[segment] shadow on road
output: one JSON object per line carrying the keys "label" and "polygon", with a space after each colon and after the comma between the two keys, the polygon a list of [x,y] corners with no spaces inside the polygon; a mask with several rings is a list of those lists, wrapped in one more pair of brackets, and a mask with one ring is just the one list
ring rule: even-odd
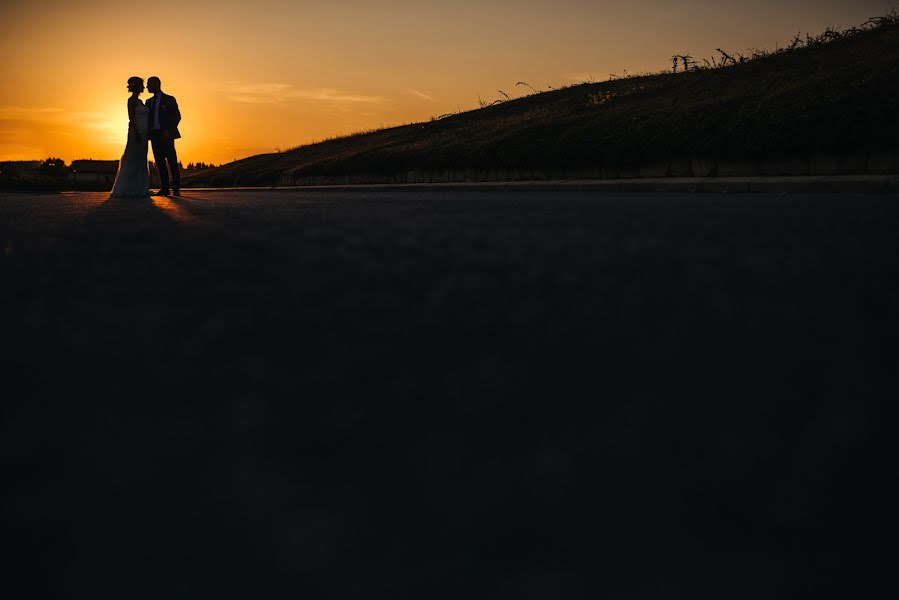
{"label": "shadow on road", "polygon": [[4,396],[0,443],[9,545],[28,560],[27,584],[47,587],[45,597],[117,598],[136,581],[148,582],[142,597],[281,597],[285,589],[310,591],[315,598],[459,598],[475,590],[497,597],[582,597],[580,589],[606,590],[611,597],[679,596],[742,585],[735,597],[803,596],[830,583],[821,573],[859,573],[852,583],[879,592],[892,580],[879,547],[892,543],[878,515],[894,509],[887,473],[895,472],[896,261],[899,214],[895,197],[477,194],[207,193],[178,198],[108,199],[93,195],[0,198],[0,232],[9,231],[10,251],[0,257],[0,359]]}

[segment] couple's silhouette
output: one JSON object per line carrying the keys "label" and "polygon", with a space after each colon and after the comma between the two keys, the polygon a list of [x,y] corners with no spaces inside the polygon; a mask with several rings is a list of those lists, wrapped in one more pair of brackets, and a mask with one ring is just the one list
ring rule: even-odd
{"label": "couple's silhouette", "polygon": [[[161,182],[161,188],[155,195],[180,195],[180,173],[174,141],[181,137],[178,126],[182,117],[175,98],[162,92],[160,78],[151,76],[147,81],[147,90],[154,95],[144,103],[138,98],[144,90],[144,80],[138,76],[128,79],[127,88],[131,95],[128,101],[129,126],[126,147],[120,162],[111,197],[149,197],[149,177],[147,160],[148,142],[152,147]],[[171,175],[172,188],[169,187],[169,171]]]}

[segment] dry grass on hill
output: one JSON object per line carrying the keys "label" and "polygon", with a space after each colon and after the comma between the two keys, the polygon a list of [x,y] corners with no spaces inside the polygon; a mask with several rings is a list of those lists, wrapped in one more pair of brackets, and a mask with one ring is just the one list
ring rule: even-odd
{"label": "dry grass on hill", "polygon": [[418,123],[342,137],[282,152],[251,157],[187,177],[187,186],[271,185],[297,183],[313,177],[373,176],[389,180],[411,171],[532,169],[617,168],[676,159],[756,160],[893,150],[896,146],[895,132],[899,130],[899,21],[894,13],[848,31],[828,31],[816,37],[798,38],[783,49],[744,56],[722,51],[718,59],[700,61],[688,56],[673,56],[673,72],[588,83],[490,104],[478,109]]}

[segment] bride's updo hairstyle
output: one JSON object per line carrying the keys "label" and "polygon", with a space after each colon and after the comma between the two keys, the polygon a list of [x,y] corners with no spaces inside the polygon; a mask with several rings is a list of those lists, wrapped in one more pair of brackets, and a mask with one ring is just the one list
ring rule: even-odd
{"label": "bride's updo hairstyle", "polygon": [[144,80],[140,77],[134,76],[129,78],[127,82],[130,89],[131,88],[137,88],[142,89],[144,86]]}

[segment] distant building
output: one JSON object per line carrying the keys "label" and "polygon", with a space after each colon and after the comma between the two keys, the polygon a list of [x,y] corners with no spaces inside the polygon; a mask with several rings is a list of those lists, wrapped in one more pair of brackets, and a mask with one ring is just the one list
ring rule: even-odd
{"label": "distant building", "polygon": [[29,175],[34,175],[40,167],[41,161],[0,161],[0,175],[6,175],[10,177]]}
{"label": "distant building", "polygon": [[92,182],[109,183],[110,185],[114,182],[118,167],[119,161],[115,160],[75,160],[71,162],[70,171],[70,178],[73,183],[85,183]]}

